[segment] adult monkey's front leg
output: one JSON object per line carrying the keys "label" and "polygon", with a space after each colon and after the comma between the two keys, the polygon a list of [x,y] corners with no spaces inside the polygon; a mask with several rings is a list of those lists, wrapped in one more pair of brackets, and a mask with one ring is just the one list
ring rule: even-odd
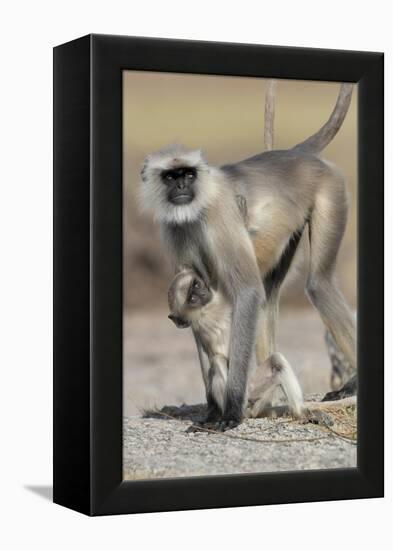
{"label": "adult monkey's front leg", "polygon": [[[287,274],[292,264],[293,259],[303,234],[303,227],[300,230],[293,233],[280,258],[273,269],[266,274],[262,275],[266,296],[266,301],[262,309],[258,326],[258,330],[256,350],[258,365],[261,366],[271,355],[277,351],[276,346],[276,337],[279,309],[279,304],[281,288]],[[256,246],[256,252],[261,257],[258,257],[260,267],[263,267],[263,248]]]}
{"label": "adult monkey's front leg", "polygon": [[230,359],[224,406],[224,414],[217,428],[222,431],[235,427],[240,423],[243,417],[246,405],[247,387],[250,362],[254,347],[257,322],[263,294],[260,287],[252,287],[250,288],[243,288],[239,291],[234,303],[232,326],[232,334],[229,359]]}

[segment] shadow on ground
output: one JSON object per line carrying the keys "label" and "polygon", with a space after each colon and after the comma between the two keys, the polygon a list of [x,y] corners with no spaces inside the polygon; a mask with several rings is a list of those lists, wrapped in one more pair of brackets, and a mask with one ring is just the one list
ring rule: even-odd
{"label": "shadow on ground", "polygon": [[164,420],[168,420],[168,418],[191,422],[197,422],[201,421],[206,417],[207,409],[206,405],[202,404],[188,405],[184,404],[180,406],[165,406],[160,409],[148,409],[143,412],[143,418],[151,418]]}
{"label": "shadow on ground", "polygon": [[29,491],[34,493],[47,500],[48,500],[52,501],[53,497],[53,488],[52,486],[44,485],[25,485],[24,488]]}

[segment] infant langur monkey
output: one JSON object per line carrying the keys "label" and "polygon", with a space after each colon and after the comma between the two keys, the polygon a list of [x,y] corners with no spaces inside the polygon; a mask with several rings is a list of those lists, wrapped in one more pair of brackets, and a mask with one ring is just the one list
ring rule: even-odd
{"label": "infant langur monkey", "polygon": [[[232,318],[232,307],[230,302],[222,291],[211,288],[208,283],[192,269],[184,268],[174,277],[168,292],[169,307],[171,312],[169,317],[179,329],[191,327],[208,360],[202,362],[203,374],[208,404],[207,424],[214,423],[225,408],[225,396],[228,371]],[[248,415],[254,417],[263,415],[269,411],[274,412],[274,401],[280,391],[284,393],[289,411],[294,417],[300,417],[303,412],[303,395],[297,379],[288,361],[279,353],[273,353],[261,366],[257,366],[248,385]],[[240,194],[236,199],[247,227],[247,203]]]}

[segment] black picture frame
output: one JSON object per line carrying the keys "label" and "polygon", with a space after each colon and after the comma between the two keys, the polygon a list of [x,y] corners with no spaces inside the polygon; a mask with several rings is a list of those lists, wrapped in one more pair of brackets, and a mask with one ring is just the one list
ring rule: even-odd
{"label": "black picture frame", "polygon": [[[89,515],[113,514],[378,497],[383,495],[383,166],[383,53],[376,53],[98,35],[89,35],[54,48],[54,502]],[[357,468],[134,481],[123,481],[122,476],[122,174],[122,71],[126,69],[187,73],[358,82],[358,173],[359,177],[358,322],[358,461]]]}

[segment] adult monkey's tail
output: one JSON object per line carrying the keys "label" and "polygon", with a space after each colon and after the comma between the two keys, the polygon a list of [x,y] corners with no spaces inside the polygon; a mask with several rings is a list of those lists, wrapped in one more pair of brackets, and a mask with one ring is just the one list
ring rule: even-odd
{"label": "adult monkey's tail", "polygon": [[317,154],[321,152],[332,140],[335,136],[340,128],[345,118],[350,104],[353,86],[354,85],[345,83],[346,84],[341,84],[337,102],[329,119],[320,129],[320,130],[302,142],[296,145],[292,150],[295,151]]}

